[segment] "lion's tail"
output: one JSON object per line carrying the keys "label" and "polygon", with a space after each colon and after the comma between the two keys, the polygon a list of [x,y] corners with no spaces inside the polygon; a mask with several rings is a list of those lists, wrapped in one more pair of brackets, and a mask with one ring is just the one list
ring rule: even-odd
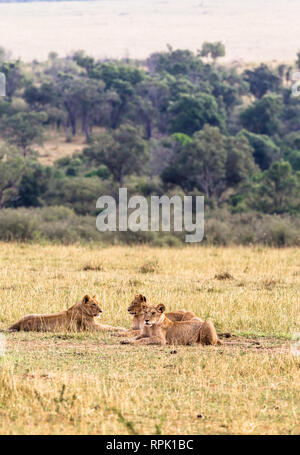
{"label": "lion's tail", "polygon": [[19,320],[18,322],[14,324],[7,329],[9,331],[20,331],[21,325]]}

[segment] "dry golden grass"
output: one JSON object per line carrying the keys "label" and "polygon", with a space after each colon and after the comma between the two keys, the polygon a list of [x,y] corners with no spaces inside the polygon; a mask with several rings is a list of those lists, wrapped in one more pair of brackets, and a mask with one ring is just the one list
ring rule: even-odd
{"label": "dry golden grass", "polygon": [[[52,165],[54,161],[64,157],[73,155],[73,153],[81,153],[86,146],[86,137],[79,131],[77,135],[71,137],[71,142],[66,142],[66,137],[63,130],[59,131],[52,129],[48,129],[45,134],[45,140],[41,146],[34,146],[34,150],[36,150],[39,154],[38,160],[44,165]],[[104,131],[104,129],[100,127],[93,127],[93,134],[97,135]],[[1,140],[0,143],[1,146]]]}
{"label": "dry golden grass", "polygon": [[[66,137],[63,131],[57,132],[56,130],[48,129],[45,134],[45,140],[42,145],[34,145],[33,149],[39,153],[38,160],[44,165],[52,165],[54,162],[56,160],[66,156],[70,156],[76,152],[82,152],[83,148],[86,147],[85,136],[80,134],[75,137],[72,137],[72,142],[66,142]],[[5,141],[0,137],[0,148],[5,145]]]}
{"label": "dry golden grass", "polygon": [[46,135],[46,139],[42,146],[36,146],[35,148],[39,153],[39,160],[42,164],[47,165],[53,164],[55,160],[59,159],[66,156],[70,156],[76,152],[82,152],[83,148],[86,147],[85,136],[81,135],[72,138],[72,142],[66,142],[66,135],[62,132],[58,132],[54,130],[48,130]]}
{"label": "dry golden grass", "polygon": [[[194,311],[202,317],[210,317],[220,332],[230,332],[237,335],[220,347],[183,346],[171,347],[155,347],[119,346],[120,339],[106,334],[51,334],[27,333],[5,334],[7,343],[6,355],[0,358],[0,433],[5,434],[80,434],[84,433],[113,434],[215,434],[299,434],[300,388],[300,357],[291,355],[288,348],[293,334],[300,331],[299,266],[299,249],[225,248],[192,247],[176,249],[152,249],[148,247],[97,247],[0,244],[0,329],[4,329],[26,313],[47,313],[66,309],[86,293],[96,294],[104,310],[102,323],[130,327],[126,308],[134,293],[140,292],[146,295],[151,302],[164,302],[169,310],[186,308]],[[217,279],[227,273],[232,279]]]}

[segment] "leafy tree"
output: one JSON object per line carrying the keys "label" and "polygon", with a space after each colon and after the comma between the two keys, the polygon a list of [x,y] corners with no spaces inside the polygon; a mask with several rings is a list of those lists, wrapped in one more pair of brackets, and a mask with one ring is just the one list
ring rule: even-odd
{"label": "leafy tree", "polygon": [[290,89],[286,89],[284,92],[284,102],[283,109],[281,115],[281,123],[282,125],[281,130],[283,134],[287,134],[294,131],[297,132],[299,131],[300,119],[300,101],[298,97],[294,97]]}
{"label": "leafy tree", "polygon": [[233,85],[228,82],[221,82],[219,83],[215,83],[213,89],[212,93],[216,99],[221,97],[224,104],[226,108],[226,112],[229,114],[232,109],[237,105],[241,104],[241,100],[239,87]]}
{"label": "leafy tree", "polygon": [[226,53],[224,44],[221,41],[213,43],[208,42],[204,42],[200,51],[199,50],[199,55],[202,57],[211,57],[215,65],[217,59],[220,57],[224,57]]}
{"label": "leafy tree", "polygon": [[195,133],[191,141],[182,141],[181,146],[175,152],[173,160],[170,166],[165,169],[161,177],[165,183],[171,183],[179,185],[190,191],[196,188],[204,192],[207,197],[215,196],[219,196],[225,187],[226,177],[226,162],[227,158],[226,141],[225,137],[217,127],[205,125],[203,130]]}
{"label": "leafy tree", "polygon": [[77,133],[77,122],[79,114],[80,106],[79,100],[76,96],[78,92],[77,81],[75,77],[70,75],[60,77],[57,86],[58,90],[63,106],[67,113],[67,122],[65,126],[66,134],[66,139],[69,140],[68,127],[71,126],[71,133],[74,137]]}
{"label": "leafy tree", "polygon": [[59,93],[56,86],[53,82],[44,82],[39,86],[37,86],[32,83],[25,88],[24,94],[24,98],[29,105],[35,110],[43,110],[46,105],[58,106],[60,100]]}
{"label": "leafy tree", "polygon": [[227,149],[226,172],[226,179],[228,187],[233,187],[248,179],[250,175],[254,173],[257,170],[255,164],[253,156],[253,150],[245,136],[239,135],[234,137],[228,137],[226,140]]}
{"label": "leafy tree", "polygon": [[184,75],[189,79],[193,80],[198,73],[203,71],[203,64],[191,51],[187,50],[174,50],[169,45],[168,52],[164,52],[154,53],[148,58],[147,62],[147,66],[151,74],[152,73],[162,73],[166,72],[176,77]]}
{"label": "leafy tree", "polygon": [[143,170],[149,157],[145,141],[141,137],[137,129],[129,125],[122,125],[121,127],[110,134],[106,132],[100,135],[95,139],[90,147],[84,150],[84,157],[92,161],[96,166],[103,164],[109,169],[115,180],[122,187],[125,177],[132,174],[138,174]]}
{"label": "leafy tree", "polygon": [[131,108],[128,113],[128,117],[134,122],[138,122],[144,126],[145,134],[145,139],[150,139],[153,134],[153,129],[156,128],[162,132],[166,132],[167,126],[166,124],[167,110],[169,103],[170,93],[170,89],[165,81],[154,80],[147,78],[137,85],[134,96],[131,103]]}
{"label": "leafy tree", "polygon": [[89,76],[94,79],[101,80],[105,83],[106,91],[108,92],[111,106],[111,127],[115,129],[121,124],[123,118],[127,115],[130,101],[131,102],[138,84],[142,82],[145,77],[145,72],[135,66],[117,62],[106,62],[108,63],[96,62],[88,72]]}
{"label": "leafy tree", "polygon": [[22,177],[24,169],[24,162],[22,158],[18,157],[11,157],[3,156],[0,160],[0,210],[7,206],[11,206],[16,199],[18,194],[18,185]]}
{"label": "leafy tree", "polygon": [[289,152],[293,150],[300,150],[300,131],[294,131],[296,132],[291,132],[284,136],[282,140],[282,147],[284,148]]}
{"label": "leafy tree", "polygon": [[52,171],[50,167],[43,166],[36,161],[32,160],[26,163],[25,165],[23,174],[18,186],[18,194],[15,201],[14,206],[37,207],[44,205],[43,196],[49,188],[50,181],[52,176]]}
{"label": "leafy tree", "polygon": [[121,64],[117,62],[110,62],[108,63],[101,63],[95,66],[91,77],[102,80],[105,82],[107,89],[117,89],[121,82],[128,83],[128,87],[135,86],[142,81],[145,77],[145,72],[136,67],[126,64]]}
{"label": "leafy tree", "polygon": [[75,89],[76,93],[77,100],[79,104],[81,118],[82,120],[82,132],[85,134],[87,142],[90,140],[92,128],[93,124],[97,123],[101,123],[102,118],[103,108],[106,102],[106,98],[104,92],[104,85],[101,81],[97,81],[86,79],[79,80]]}
{"label": "leafy tree", "polygon": [[216,102],[213,96],[205,94],[200,94],[196,96],[188,95],[183,95],[169,107],[169,112],[171,116],[170,127],[170,133],[181,132],[190,135],[202,129],[205,124],[219,127],[223,130],[225,130],[225,113],[220,111]]}
{"label": "leafy tree", "polygon": [[265,170],[269,168],[272,163],[280,158],[280,149],[273,141],[269,136],[265,135],[260,135],[252,133],[246,130],[241,130],[239,135],[246,137],[250,145],[254,151],[253,156],[257,165],[259,166],[261,170]]}
{"label": "leafy tree", "polygon": [[192,144],[193,141],[191,137],[183,133],[174,133],[172,136],[173,141],[177,144],[180,144],[181,147],[184,147],[190,144]]}
{"label": "leafy tree", "polygon": [[95,62],[94,58],[87,55],[86,54],[83,50],[79,50],[74,53],[72,57],[73,59],[78,65],[86,70],[88,75],[90,75],[94,68]]}
{"label": "leafy tree", "polygon": [[28,154],[32,145],[42,143],[44,135],[43,123],[46,121],[47,117],[46,113],[26,112],[19,112],[11,116],[6,116],[2,119],[1,128],[4,136],[8,142],[15,145],[21,149],[25,158]]}
{"label": "leafy tree", "polygon": [[173,158],[169,166],[164,169],[162,176],[164,182],[179,185],[190,191],[196,188],[204,192],[207,196],[219,197],[224,190],[228,187],[234,187],[246,180],[257,170],[253,158],[253,150],[244,136],[223,136],[218,128],[205,125],[202,131],[194,133],[192,138],[183,134],[174,134],[173,139],[176,145],[173,149]]}
{"label": "leafy tree", "polygon": [[292,150],[287,157],[288,160],[292,167],[294,171],[300,171],[300,150]]}
{"label": "leafy tree", "polygon": [[169,166],[173,156],[173,141],[169,139],[163,138],[158,140],[152,139],[150,145],[150,156],[148,168],[149,172],[149,176],[151,179],[156,176],[160,176],[166,167],[167,168]]}
{"label": "leafy tree", "polygon": [[278,76],[280,77],[282,85],[285,81],[289,81],[289,73],[291,68],[288,65],[284,64],[280,64],[277,68]]}
{"label": "leafy tree", "polygon": [[153,129],[153,124],[155,120],[155,115],[156,113],[151,102],[147,99],[142,97],[143,96],[139,96],[134,98],[134,100],[131,106],[132,108],[132,115],[129,111],[129,117],[140,120],[138,122],[144,124],[144,138],[148,140],[152,137]]}
{"label": "leafy tree", "polygon": [[290,163],[282,160],[272,164],[269,170],[265,171],[262,177],[259,190],[260,202],[259,200],[260,208],[271,213],[282,213],[287,212],[293,208],[299,210],[300,184],[300,173],[293,174]]}
{"label": "leafy tree", "polygon": [[278,92],[281,86],[281,79],[275,74],[276,73],[267,67],[269,66],[262,64],[253,70],[245,70],[243,74],[245,79],[249,84],[250,88],[250,92],[257,98],[261,98],[268,92]]}
{"label": "leafy tree", "polygon": [[264,97],[250,105],[242,112],[240,117],[242,125],[248,130],[254,133],[258,134],[262,134],[271,136],[277,133],[279,125],[279,118],[282,111],[282,100],[280,96],[274,95],[265,95]]}

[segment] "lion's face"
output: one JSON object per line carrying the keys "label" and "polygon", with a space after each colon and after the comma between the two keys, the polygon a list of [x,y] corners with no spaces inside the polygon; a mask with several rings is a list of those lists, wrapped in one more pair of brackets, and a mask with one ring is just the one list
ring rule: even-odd
{"label": "lion's face", "polygon": [[82,304],[86,313],[93,317],[97,317],[98,316],[102,313],[102,309],[100,308],[99,304],[96,299],[95,296],[91,297],[88,295],[86,295],[83,297]]}
{"label": "lion's face", "polygon": [[165,306],[162,304],[160,304],[156,306],[150,306],[146,308],[144,308],[144,325],[146,326],[150,326],[150,327],[161,322],[161,318],[164,311],[165,311]]}
{"label": "lion's face", "polygon": [[144,307],[146,307],[147,306],[146,301],[146,297],[140,294],[139,295],[135,295],[135,297],[128,308],[128,311],[131,316],[133,316],[140,315],[144,313]]}

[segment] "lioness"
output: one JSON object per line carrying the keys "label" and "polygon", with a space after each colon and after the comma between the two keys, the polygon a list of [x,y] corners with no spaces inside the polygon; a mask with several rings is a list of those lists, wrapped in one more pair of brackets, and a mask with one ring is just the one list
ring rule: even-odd
{"label": "lioness", "polygon": [[[141,294],[137,294],[134,298],[127,310],[133,318],[132,325],[130,329],[126,333],[122,332],[113,335],[120,336],[124,336],[129,337],[136,336],[142,333],[147,334],[148,327],[144,325],[144,310],[148,305],[146,297]],[[191,312],[183,310],[177,310],[179,311],[169,312],[165,315],[172,321],[185,321],[191,319],[196,316],[194,312]]]}
{"label": "lioness", "polygon": [[134,344],[147,345],[156,344],[160,345],[173,344],[181,344],[185,345],[193,343],[199,343],[209,345],[221,344],[218,338],[214,325],[209,321],[203,321],[199,318],[195,317],[187,321],[171,321],[164,312],[166,307],[162,304],[155,306],[144,306],[144,324],[147,329],[147,334],[143,333],[135,338],[128,340],[122,340],[120,344]]}
{"label": "lioness", "polygon": [[102,311],[95,297],[91,298],[89,295],[85,295],[82,300],[65,311],[47,315],[31,314],[22,318],[16,323],[9,327],[8,331],[65,331],[107,331],[122,330],[122,328],[99,324],[94,321],[94,318],[101,315]]}

